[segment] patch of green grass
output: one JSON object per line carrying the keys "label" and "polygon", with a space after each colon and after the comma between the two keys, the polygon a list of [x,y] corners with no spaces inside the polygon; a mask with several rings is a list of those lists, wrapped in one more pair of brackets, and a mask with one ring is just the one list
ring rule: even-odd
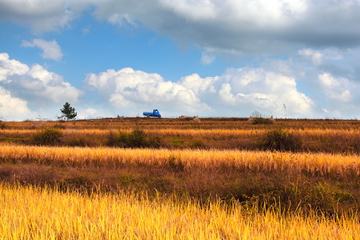
{"label": "patch of green grass", "polygon": [[260,148],[265,150],[288,151],[296,151],[300,150],[302,146],[302,142],[301,139],[293,134],[286,130],[280,129],[276,129],[274,130],[268,131],[258,143]]}
{"label": "patch of green grass", "polygon": [[33,142],[38,145],[59,145],[61,142],[62,133],[60,130],[56,129],[48,128],[46,128],[38,132],[33,135]]}

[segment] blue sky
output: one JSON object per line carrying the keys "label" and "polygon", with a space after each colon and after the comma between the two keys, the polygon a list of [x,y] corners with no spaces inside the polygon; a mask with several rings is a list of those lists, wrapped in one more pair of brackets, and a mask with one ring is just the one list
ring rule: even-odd
{"label": "blue sky", "polygon": [[56,119],[60,114],[59,110],[66,101],[76,108],[79,118],[89,118],[142,115],[142,112],[158,108],[164,117],[176,117],[182,115],[209,117],[249,117],[255,110],[266,116],[301,118],[359,118],[360,34],[360,0],[329,1],[319,0],[257,0],[253,1],[237,0],[220,1],[216,0],[148,0],[144,1],[116,0],[47,1],[43,0],[0,0],[0,117],[4,120],[20,120],[41,118]]}

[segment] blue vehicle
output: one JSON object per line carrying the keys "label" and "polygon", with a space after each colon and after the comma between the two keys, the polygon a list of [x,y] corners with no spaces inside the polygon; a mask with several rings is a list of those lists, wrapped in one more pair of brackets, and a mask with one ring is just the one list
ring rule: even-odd
{"label": "blue vehicle", "polygon": [[156,109],[154,109],[153,112],[143,112],[143,115],[149,118],[152,117],[156,117],[161,118],[161,116],[158,110]]}

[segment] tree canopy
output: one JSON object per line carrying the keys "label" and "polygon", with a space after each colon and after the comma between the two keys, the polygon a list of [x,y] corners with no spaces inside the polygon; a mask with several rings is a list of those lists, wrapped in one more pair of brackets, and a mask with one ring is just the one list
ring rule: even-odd
{"label": "tree canopy", "polygon": [[77,116],[77,112],[75,112],[75,108],[71,107],[69,103],[67,101],[63,106],[63,108],[59,110],[63,113],[61,117],[65,117],[68,119],[66,120],[73,119]]}

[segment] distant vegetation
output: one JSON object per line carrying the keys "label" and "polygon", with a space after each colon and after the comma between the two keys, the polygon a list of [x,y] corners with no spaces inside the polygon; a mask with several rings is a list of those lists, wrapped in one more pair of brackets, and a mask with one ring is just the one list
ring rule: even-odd
{"label": "distant vegetation", "polygon": [[76,118],[77,114],[77,112],[75,112],[75,108],[71,107],[69,103],[67,101],[63,106],[62,110],[61,108],[60,110],[62,114],[59,118],[62,119],[62,118],[66,118],[67,120],[74,119]]}
{"label": "distant vegetation", "polygon": [[271,130],[266,133],[262,138],[259,145],[262,149],[266,150],[279,151],[297,151],[301,150],[302,145],[302,141],[301,138],[292,133],[291,134],[288,130],[280,129],[274,129],[276,130]]}

